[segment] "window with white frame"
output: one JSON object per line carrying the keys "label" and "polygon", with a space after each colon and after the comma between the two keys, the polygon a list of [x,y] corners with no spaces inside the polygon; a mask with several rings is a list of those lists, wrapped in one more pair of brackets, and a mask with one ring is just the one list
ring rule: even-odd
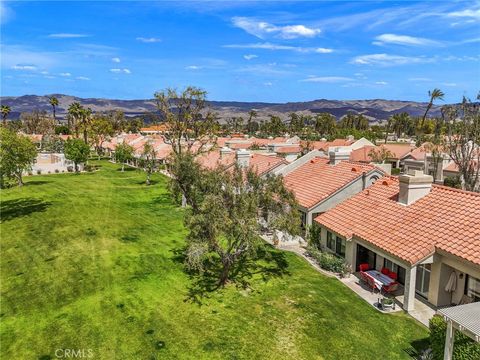
{"label": "window with white frame", "polygon": [[467,296],[468,296],[474,299],[474,301],[480,301],[480,280],[473,277],[469,275],[467,275],[466,287],[465,291]]}

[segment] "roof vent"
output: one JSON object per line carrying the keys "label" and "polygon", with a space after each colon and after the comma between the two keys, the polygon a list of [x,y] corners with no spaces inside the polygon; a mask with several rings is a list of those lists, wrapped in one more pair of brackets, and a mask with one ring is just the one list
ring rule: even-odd
{"label": "roof vent", "polygon": [[229,147],[222,147],[220,150],[220,157],[223,158],[224,156],[229,154],[233,152],[232,151]]}
{"label": "roof vent", "polygon": [[415,170],[412,174],[404,174],[399,176],[399,190],[398,201],[399,203],[407,206],[413,203],[422,198],[430,193],[433,181],[433,177],[429,175],[425,175],[422,171]]}
{"label": "roof vent", "polygon": [[250,163],[250,153],[249,151],[244,149],[241,149],[236,152],[237,163],[239,167],[244,168],[248,168]]}

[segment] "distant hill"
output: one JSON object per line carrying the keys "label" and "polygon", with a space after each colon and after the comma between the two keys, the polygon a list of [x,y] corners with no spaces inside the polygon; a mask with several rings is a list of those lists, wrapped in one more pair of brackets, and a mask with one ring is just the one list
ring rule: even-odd
{"label": "distant hill", "polygon": [[[234,116],[242,116],[247,119],[249,110],[254,109],[258,112],[258,120],[267,119],[269,114],[278,115],[285,120],[290,112],[298,112],[306,114],[312,114],[324,112],[330,113],[339,119],[349,112],[363,114],[373,122],[384,120],[395,113],[406,112],[413,116],[422,116],[428,103],[408,101],[374,99],[370,100],[332,100],[321,99],[305,102],[272,103],[256,102],[210,101],[209,105],[219,116],[222,121]],[[96,112],[112,110],[122,110],[126,116],[139,116],[149,113],[155,113],[157,109],[154,99],[136,100],[123,100],[96,98],[82,98],[60,94],[52,94],[60,100],[57,109],[57,115],[61,118],[65,117],[68,107],[71,103],[76,101]],[[16,97],[1,97],[1,103],[10,106],[12,111],[9,117],[16,120],[22,112],[29,112],[35,109],[51,111],[48,96],[25,95]],[[440,106],[434,106],[430,112],[430,116],[440,115]]]}

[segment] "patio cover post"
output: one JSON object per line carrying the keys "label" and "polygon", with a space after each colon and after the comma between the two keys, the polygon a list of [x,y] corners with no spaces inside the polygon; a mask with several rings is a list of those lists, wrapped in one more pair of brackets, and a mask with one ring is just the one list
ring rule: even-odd
{"label": "patio cover post", "polygon": [[447,326],[445,343],[444,352],[444,360],[452,360],[454,341],[454,334],[455,330],[453,327],[452,321],[451,320],[447,320]]}
{"label": "patio cover post", "polygon": [[410,269],[406,268],[406,273],[404,289],[404,300],[403,307],[405,311],[409,312],[414,310],[415,292],[416,275],[416,271],[417,267],[413,265]]}

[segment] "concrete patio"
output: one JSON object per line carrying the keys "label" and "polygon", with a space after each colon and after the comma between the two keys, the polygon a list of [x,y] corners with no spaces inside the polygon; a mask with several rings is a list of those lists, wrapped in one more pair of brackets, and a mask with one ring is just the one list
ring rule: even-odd
{"label": "concrete patio", "polygon": [[[357,272],[349,276],[351,277],[340,279],[343,283],[356,293],[363,299],[380,311],[385,312],[385,313],[402,311],[404,298],[403,293],[403,287],[401,287],[393,294],[396,304],[395,310],[391,309],[386,311],[381,310],[378,306],[379,304],[379,300],[384,297],[384,296],[377,291],[374,292],[363,283],[362,283]],[[435,308],[417,295],[415,295],[414,309],[408,313],[423,324],[428,327],[429,320],[436,312]]]}

